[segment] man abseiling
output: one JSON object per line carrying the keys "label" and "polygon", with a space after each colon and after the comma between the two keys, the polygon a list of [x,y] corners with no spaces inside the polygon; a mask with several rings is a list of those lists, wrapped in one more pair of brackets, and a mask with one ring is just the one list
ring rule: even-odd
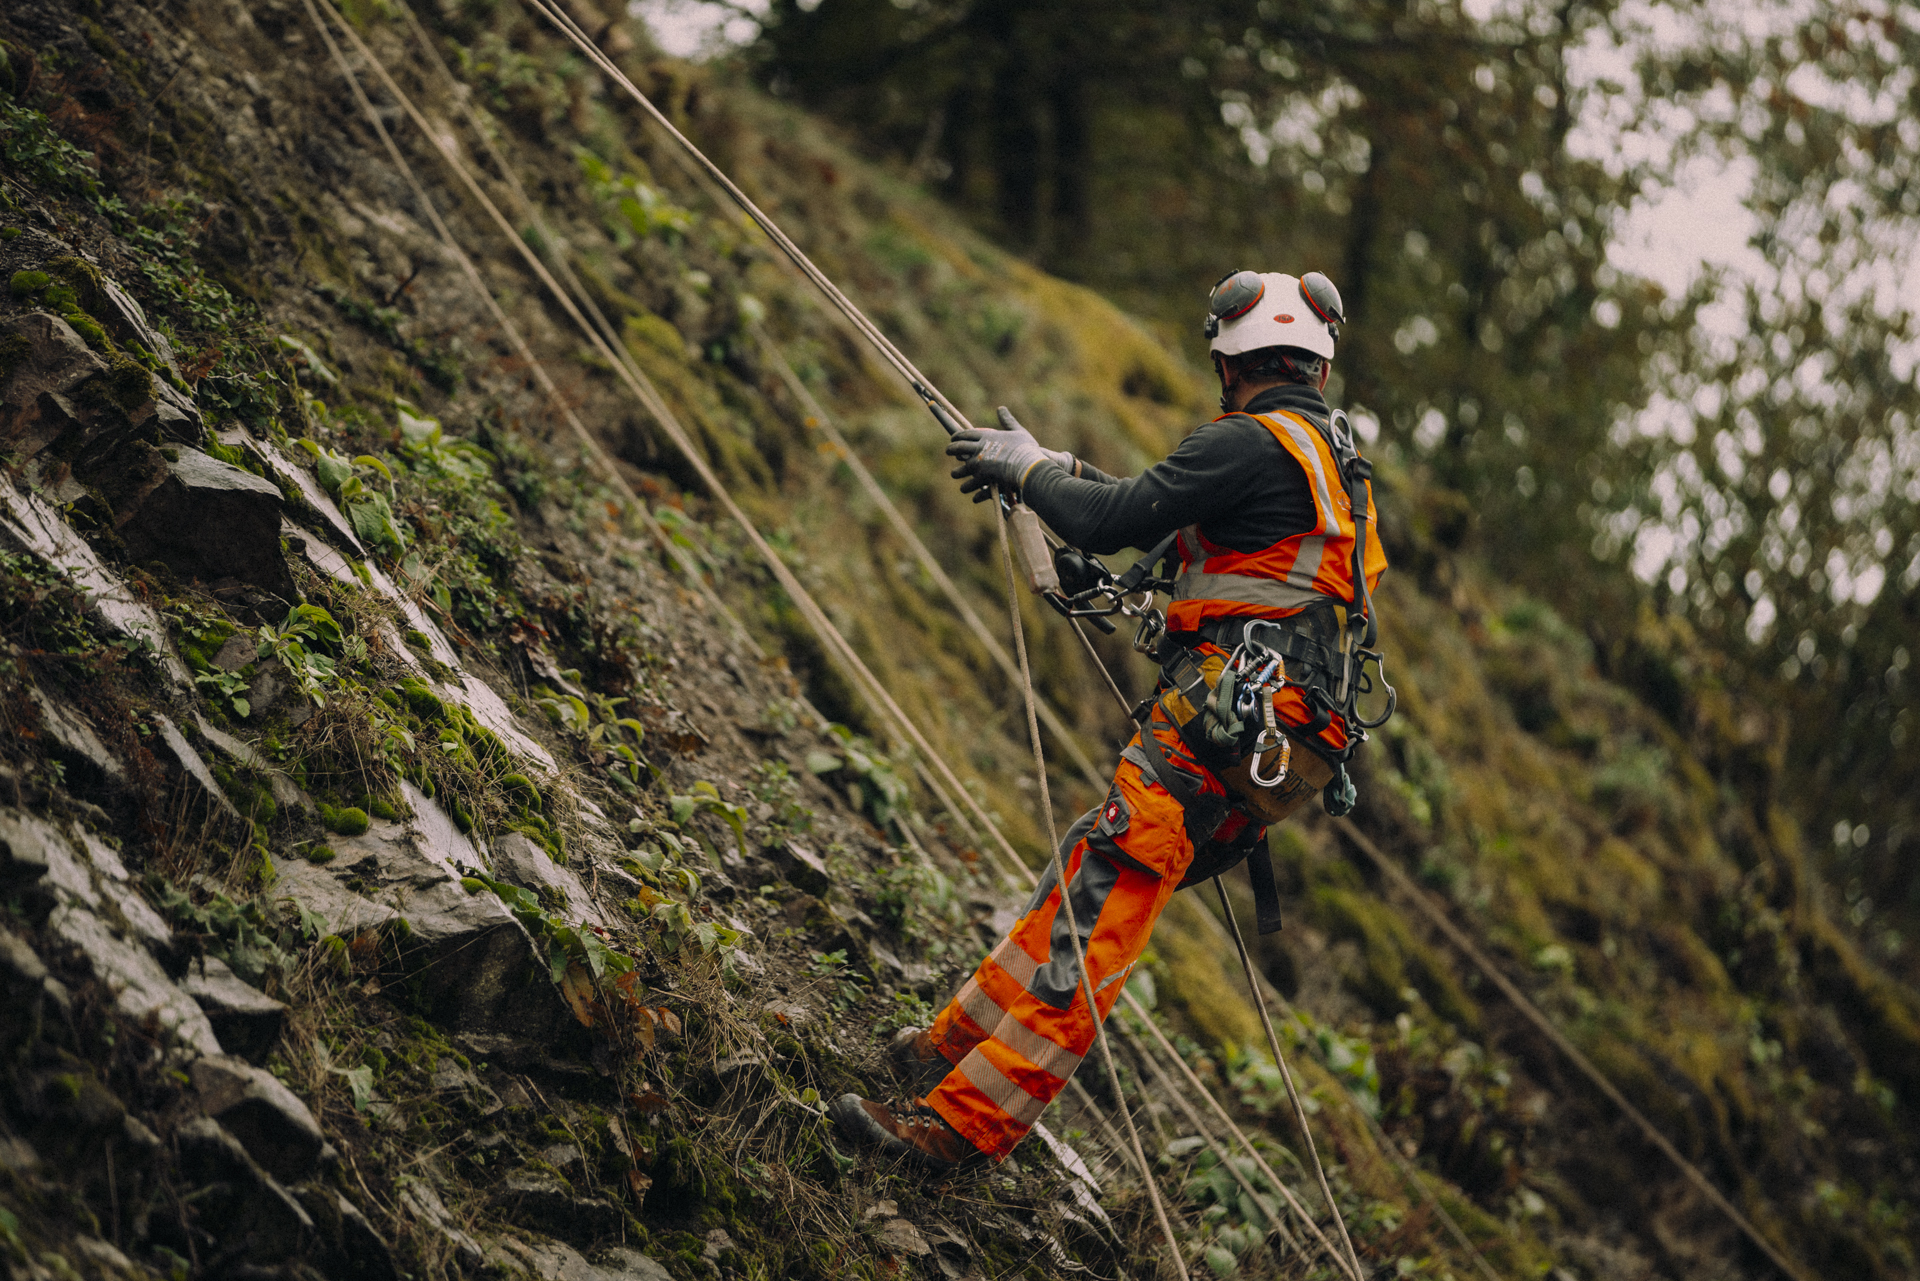
{"label": "man abseiling", "polygon": [[[948,444],[963,490],[982,502],[999,490],[1024,500],[1066,543],[1101,555],[1154,546],[1177,530],[1180,568],[1168,614],[1159,697],[1121,758],[1105,801],[1076,822],[1062,840],[1063,862],[1098,1012],[1090,1011],[1057,881],[1050,869],[1018,920],[928,1028],[900,1032],[893,1050],[917,1097],[897,1108],[849,1093],[832,1104],[832,1115],[847,1136],[939,1171],[1010,1153],[1092,1050],[1097,1018],[1109,1015],[1172,893],[1236,865],[1255,850],[1270,883],[1265,831],[1337,778],[1355,735],[1334,698],[1350,608],[1367,597],[1385,566],[1366,482],[1346,483],[1352,448],[1323,397],[1343,313],[1338,291],[1325,276],[1238,271],[1221,280],[1209,299],[1208,329],[1224,415],[1194,431],[1165,459],[1128,480],[1107,475],[1069,453],[1044,449],[1003,406],[1000,430],[961,432]],[[1253,620],[1275,620],[1260,636],[1285,635],[1285,684],[1269,696],[1287,747],[1236,754],[1202,732],[1201,705]],[[1279,784],[1261,786],[1282,759],[1289,764]],[[1364,495],[1367,509],[1356,523],[1352,494]]]}

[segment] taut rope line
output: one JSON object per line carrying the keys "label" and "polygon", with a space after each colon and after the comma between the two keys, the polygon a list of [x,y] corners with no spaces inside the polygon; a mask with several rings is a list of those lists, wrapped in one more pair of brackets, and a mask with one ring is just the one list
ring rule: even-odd
{"label": "taut rope line", "polygon": [[1533,1023],[1576,1069],[1589,1079],[1642,1133],[1719,1210],[1787,1277],[1804,1281],[1804,1274],[1744,1216],[1707,1176],[1685,1156],[1493,962],[1407,874],[1349,820],[1336,819],[1333,827],[1361,851],[1502,993],[1529,1022]]}
{"label": "taut rope line", "polygon": [[331,0],[316,0],[325,8],[415,125],[436,148],[470,194],[513,245],[528,267],[553,295],[600,356],[607,361],[647,412],[658,422],[712,494],[742,530],[824,645],[850,670],[884,717],[892,719],[951,790],[940,801],[959,817],[960,809],[951,798],[956,794],[993,837],[1010,865],[1021,866],[1017,855],[982,808],[920,732],[742,510],[646,375],[607,344],[479,185],[447,139],[436,132],[355,31],[334,9]]}
{"label": "taut rope line", "polygon": [[1264,995],[1260,988],[1256,972],[1221,879],[1216,875],[1213,880],[1225,918],[1231,930],[1268,1042],[1280,1071],[1322,1192],[1337,1227],[1349,1261],[1356,1276],[1365,1276],[1328,1180],[1290,1068],[1282,1052]]}
{"label": "taut rope line", "polygon": [[964,429],[972,426],[966,417],[812,261],[713,161],[684,135],[586,34],[550,0],[527,0],[570,39],[584,54],[622,87],[662,129],[666,131],[740,206],[828,299],[858,328],[920,396],[943,407]]}
{"label": "taut rope line", "polygon": [[[1109,1079],[1118,1082],[1105,1024],[1098,1011],[1092,976],[1088,967],[1053,816],[1045,760],[1019,602],[1019,588],[1004,511],[996,522],[1005,571],[1010,622],[1024,695],[1024,705],[1048,839],[1051,864],[1062,909],[1065,913],[1088,1013]],[[1123,1106],[1120,1110],[1132,1152],[1139,1165],[1157,1219],[1180,1277],[1186,1281],[1189,1273],[1129,1110]]]}

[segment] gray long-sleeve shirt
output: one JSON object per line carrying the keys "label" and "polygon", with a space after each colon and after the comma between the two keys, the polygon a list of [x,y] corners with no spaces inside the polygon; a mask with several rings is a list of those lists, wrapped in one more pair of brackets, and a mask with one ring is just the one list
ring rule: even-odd
{"label": "gray long-sleeve shirt", "polygon": [[[1174,530],[1195,523],[1210,542],[1237,552],[1253,552],[1314,528],[1318,520],[1309,480],[1300,464],[1263,425],[1243,415],[1235,415],[1200,426],[1165,459],[1130,479],[1117,479],[1083,463],[1081,478],[1050,462],[1036,467],[1023,485],[1022,497],[1064,541],[1102,556],[1130,548],[1149,548]],[[1288,385],[1262,391],[1246,407],[1249,412],[1293,411],[1325,427],[1331,414],[1320,392],[1306,386]]]}

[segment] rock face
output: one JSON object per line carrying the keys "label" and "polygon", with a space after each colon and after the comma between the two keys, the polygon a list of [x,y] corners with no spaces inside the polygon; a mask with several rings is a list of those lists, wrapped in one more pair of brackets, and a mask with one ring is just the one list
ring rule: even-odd
{"label": "rock face", "polygon": [[84,412],[77,399],[81,386],[109,372],[107,362],[93,351],[65,320],[43,311],[15,318],[0,327],[0,345],[9,352],[10,373],[0,385],[0,440],[22,460],[33,459],[82,418]]}
{"label": "rock face", "polygon": [[600,924],[604,920],[578,876],[569,869],[556,863],[543,848],[522,833],[510,832],[498,838],[492,845],[493,866],[497,876],[540,894],[547,899],[557,899],[565,905],[565,914],[571,919]]}
{"label": "rock face", "polygon": [[192,1182],[207,1189],[201,1210],[202,1219],[216,1225],[229,1249],[256,1262],[269,1263],[292,1257],[314,1244],[316,1224],[296,1198],[255,1161],[239,1141],[214,1120],[201,1116],[180,1127],[176,1138],[183,1172]]}
{"label": "rock face", "polygon": [[223,1126],[270,1175],[287,1182],[299,1181],[315,1171],[325,1139],[307,1106],[273,1075],[240,1060],[222,1055],[212,1055],[193,1062],[190,1076],[204,1112]]}
{"label": "rock face", "polygon": [[279,1035],[287,1007],[238,978],[224,962],[214,957],[200,957],[191,964],[180,985],[206,1014],[221,1044],[232,1053],[253,1061],[264,1055]]}
{"label": "rock face", "polygon": [[412,816],[406,823],[373,820],[365,834],[331,839],[336,858],[324,868],[294,863],[280,869],[283,892],[326,919],[333,933],[350,934],[402,919],[406,922],[406,964],[435,1019],[456,1030],[509,1031],[531,1038],[571,1037],[575,1025],[538,970],[542,963],[522,926],[490,892],[470,893],[460,882],[466,872],[486,867],[480,852],[439,805],[408,783],[402,789]]}
{"label": "rock face", "polygon": [[162,462],[141,492],[126,497],[116,515],[116,526],[133,561],[160,560],[181,577],[213,583],[231,577],[290,602],[297,598],[280,547],[281,491],[271,483],[236,466],[189,447],[161,451]]}
{"label": "rock face", "polygon": [[10,484],[0,484],[0,533],[20,547],[63,569],[83,592],[89,609],[115,631],[152,648],[174,686],[190,686],[190,674],[171,648],[167,629],[150,606],[135,596],[124,580],[110,570],[91,546],[70,527],[48,503],[35,494],[19,492]]}

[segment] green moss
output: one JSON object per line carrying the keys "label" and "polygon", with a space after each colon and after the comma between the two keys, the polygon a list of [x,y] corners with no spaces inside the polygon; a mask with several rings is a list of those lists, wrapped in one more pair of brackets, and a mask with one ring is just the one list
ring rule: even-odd
{"label": "green moss", "polygon": [[369,816],[366,811],[356,807],[337,807],[321,804],[319,808],[321,824],[329,830],[344,836],[356,836],[366,833],[370,824]]}
{"label": "green moss", "polygon": [[83,311],[92,312],[99,310],[105,296],[100,272],[97,268],[83,259],[73,256],[62,256],[48,262],[49,272],[74,292],[74,300]]}
{"label": "green moss", "polygon": [[10,281],[10,289],[14,298],[24,300],[36,295],[51,283],[51,278],[47,273],[33,270],[23,270],[15,273]]}
{"label": "green moss", "polygon": [[318,865],[323,865],[332,861],[338,856],[331,847],[324,845],[314,845],[307,850],[305,857],[308,862]]}
{"label": "green moss", "polygon": [[363,802],[364,808],[374,816],[387,821],[397,821],[401,816],[401,808],[398,803],[386,797],[370,795]]}
{"label": "green moss", "polygon": [[522,813],[505,825],[507,830],[523,834],[540,846],[557,863],[564,864],[567,860],[563,836],[538,816]]}
{"label": "green moss", "polygon": [[[211,771],[239,813],[255,822],[257,829],[269,826],[278,818],[278,807],[268,786],[245,771],[233,769],[223,764],[214,764]],[[256,830],[256,844],[262,838]]]}
{"label": "green moss", "polygon": [[130,355],[115,351],[108,356],[109,369],[104,378],[103,393],[115,406],[129,413],[154,399],[153,377],[149,371]]}
{"label": "green moss", "polygon": [[399,695],[414,714],[427,722],[439,722],[446,717],[446,706],[427,686],[425,682],[417,678],[407,678],[400,683]]}
{"label": "green moss", "polygon": [[234,626],[224,620],[208,621],[196,619],[189,623],[184,623],[177,643],[182,657],[193,671],[206,672],[212,670],[212,659],[235,632]]}
{"label": "green moss", "polygon": [[544,801],[536,786],[524,774],[512,773],[503,777],[500,781],[501,790],[510,798],[517,798],[531,809],[544,812]]}

